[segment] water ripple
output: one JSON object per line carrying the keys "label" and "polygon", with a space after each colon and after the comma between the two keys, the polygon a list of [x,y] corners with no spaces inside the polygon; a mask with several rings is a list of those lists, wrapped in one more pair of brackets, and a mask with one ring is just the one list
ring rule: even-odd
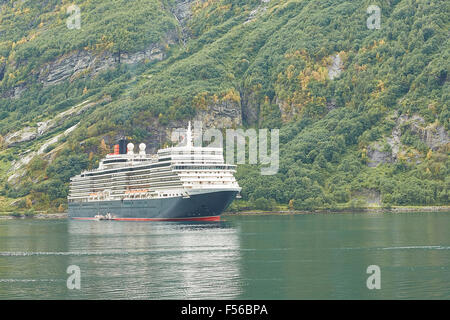
{"label": "water ripple", "polygon": [[236,248],[212,247],[203,247],[199,248],[183,248],[181,251],[180,248],[174,249],[137,250],[125,251],[122,250],[118,251],[104,251],[70,252],[0,252],[0,256],[8,257],[19,256],[92,256],[115,255],[139,255],[157,253],[169,253],[192,252],[213,252],[220,251],[224,252],[229,251],[236,251]]}
{"label": "water ripple", "polygon": [[450,246],[432,245],[430,246],[404,246],[384,247],[353,247],[341,248],[337,248],[335,249],[342,250],[408,250],[413,249],[434,250],[450,250]]}
{"label": "water ripple", "polygon": [[32,282],[64,282],[67,280],[63,279],[0,279],[0,283],[14,283],[21,282],[25,283]]}

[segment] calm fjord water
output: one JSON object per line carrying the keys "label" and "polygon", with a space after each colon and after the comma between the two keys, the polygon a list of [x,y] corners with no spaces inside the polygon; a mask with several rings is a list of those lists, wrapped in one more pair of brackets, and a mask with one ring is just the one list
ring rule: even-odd
{"label": "calm fjord water", "polygon": [[[106,222],[63,220],[0,220],[0,299],[450,299],[450,214],[444,213],[362,214],[330,214],[283,216],[227,216],[219,223]],[[367,275],[366,270],[369,265],[378,265],[381,269],[381,290],[369,290],[366,286]],[[81,290],[68,290],[66,284],[68,276],[66,270],[72,264],[81,268]]]}

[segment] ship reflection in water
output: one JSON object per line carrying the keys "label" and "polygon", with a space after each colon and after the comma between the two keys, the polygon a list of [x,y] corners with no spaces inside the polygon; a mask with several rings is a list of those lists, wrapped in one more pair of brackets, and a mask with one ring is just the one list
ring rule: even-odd
{"label": "ship reflection in water", "polygon": [[108,299],[232,299],[238,297],[241,292],[240,273],[240,242],[236,228],[225,222],[197,223],[193,222],[179,223],[155,222],[148,223],[136,222],[115,222],[111,221],[93,222],[69,220],[68,231],[67,251],[78,254],[69,255],[68,265],[80,266],[82,279],[81,283],[82,289],[68,294],[67,298]]}

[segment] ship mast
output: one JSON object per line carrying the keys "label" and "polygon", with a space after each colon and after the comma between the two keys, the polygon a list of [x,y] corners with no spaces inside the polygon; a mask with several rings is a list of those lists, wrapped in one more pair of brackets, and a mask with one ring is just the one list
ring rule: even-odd
{"label": "ship mast", "polygon": [[188,148],[192,147],[192,134],[191,127],[191,123],[189,120],[188,126],[186,138],[186,145]]}

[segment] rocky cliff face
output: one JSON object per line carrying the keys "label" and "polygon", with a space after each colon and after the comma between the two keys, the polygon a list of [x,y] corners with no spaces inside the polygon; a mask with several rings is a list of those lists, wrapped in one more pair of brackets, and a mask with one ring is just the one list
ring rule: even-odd
{"label": "rocky cliff face", "polygon": [[255,9],[250,12],[249,16],[245,22],[243,23],[246,24],[255,21],[259,15],[260,15],[267,11],[267,4],[270,3],[271,0],[261,0],[261,4]]}
{"label": "rocky cliff face", "polygon": [[24,83],[9,89],[2,93],[1,92],[1,97],[4,98],[16,99],[20,98],[22,93],[26,90],[26,83],[25,85]]}
{"label": "rocky cliff face", "polygon": [[66,55],[41,67],[38,73],[38,80],[45,87],[57,84],[68,79],[71,81],[80,77],[87,76],[94,76],[100,72],[115,66],[120,63],[127,64],[135,64],[141,62],[149,62],[155,60],[159,61],[164,59],[166,54],[166,47],[173,44],[178,40],[176,31],[169,32],[165,39],[159,43],[151,44],[144,50],[134,53],[122,53],[119,55],[108,52],[103,52],[99,54],[89,51],[77,51]]}
{"label": "rocky cliff face", "polygon": [[38,122],[36,127],[26,127],[18,131],[7,134],[4,138],[3,144],[7,147],[12,147],[21,143],[30,141],[34,140],[55,129],[63,125],[65,121],[69,119],[80,115],[97,104],[103,102],[108,101],[108,97],[97,102],[91,102],[88,100],[63,112],[59,114],[53,118],[42,122]]}
{"label": "rocky cliff face", "polygon": [[191,37],[191,33],[187,27],[187,24],[192,15],[191,7],[195,0],[175,0],[175,4],[171,10],[172,13],[177,20],[179,24],[181,33],[181,41],[185,44],[187,40]]}
{"label": "rocky cliff face", "polygon": [[[148,46],[144,50],[133,53],[121,53],[120,56],[107,51],[99,53],[85,50],[81,50],[69,53],[53,61],[47,63],[34,72],[37,81],[41,83],[44,88],[61,83],[66,80],[73,81],[79,78],[86,77],[92,77],[101,72],[116,66],[120,63],[129,65],[144,62],[158,61],[163,60],[166,56],[167,47],[178,41],[178,33],[174,30],[167,34],[165,39],[158,43],[153,43]],[[18,99],[28,86],[24,83],[5,91],[1,96],[5,98]],[[0,76],[2,72],[2,67],[0,64]]]}
{"label": "rocky cliff face", "polygon": [[192,16],[191,7],[194,2],[198,2],[198,0],[175,0],[174,6],[171,10],[172,12],[180,23],[180,24],[185,25],[186,25],[188,21],[191,17]]}
{"label": "rocky cliff face", "polygon": [[434,151],[449,144],[450,142],[448,133],[443,126],[433,123],[427,125],[424,119],[418,115],[414,115],[410,116],[406,115],[402,115],[397,117],[395,126],[392,131],[391,135],[385,139],[386,143],[385,145],[379,141],[372,143],[367,149],[367,155],[369,159],[368,166],[373,167],[383,163],[392,163],[403,157],[408,156],[410,162],[411,161],[420,162],[420,153],[416,150],[409,150],[408,155],[406,150],[409,148],[401,142],[402,134],[402,127],[408,127],[410,131],[414,134],[429,148]]}
{"label": "rocky cliff face", "polygon": [[426,144],[433,151],[438,149],[442,146],[450,143],[448,132],[446,131],[444,127],[434,123],[427,125],[426,124],[424,119],[418,116],[414,116],[408,119],[408,116],[404,116],[400,123],[408,123],[410,130],[418,136],[422,142]]}
{"label": "rocky cliff face", "polygon": [[242,110],[241,106],[239,102],[227,100],[214,103],[208,104],[206,110],[200,110],[197,114],[195,121],[202,121],[204,126],[208,128],[210,127],[219,128],[217,129],[234,127],[238,126],[242,124]]}
{"label": "rocky cliff face", "polygon": [[[47,134],[62,128],[60,127],[69,119],[81,115],[89,109],[100,103],[109,101],[109,98],[105,98],[95,102],[86,101],[61,113],[49,120],[37,123],[37,127],[26,127],[18,131],[9,134],[5,136],[3,144],[7,147],[13,147],[22,143],[38,139]],[[36,151],[26,150],[20,154],[20,159],[12,163],[10,168],[8,171],[9,174],[8,181],[13,182],[24,175],[26,173],[23,169],[36,155],[43,155],[48,160],[52,160],[52,151],[48,152],[47,149],[50,145],[53,145],[59,142],[60,138],[68,136],[77,128],[79,123],[76,124],[55,136],[44,141],[42,143]]]}
{"label": "rocky cliff face", "polygon": [[240,92],[241,100],[241,108],[242,118],[245,123],[249,124],[253,124],[257,123],[259,115],[260,104],[259,99],[257,95],[258,94],[251,90],[244,90]]}
{"label": "rocky cliff face", "polygon": [[385,146],[378,142],[376,142],[367,147],[367,156],[369,160],[367,165],[370,167],[375,167],[379,165],[381,163],[390,163],[394,162],[394,158],[392,152],[392,150],[386,150]]}
{"label": "rocky cliff face", "polygon": [[[45,87],[56,85],[64,81],[68,80],[72,81],[78,78],[89,76],[92,77],[105,70],[115,66],[120,63],[127,64],[134,64],[142,62],[158,61],[163,60],[166,56],[167,47],[181,41],[185,42],[190,37],[190,33],[187,27],[187,23],[191,17],[191,6],[196,0],[176,0],[170,10],[179,23],[179,30],[174,29],[168,32],[162,40],[158,43],[149,44],[144,50],[132,53],[121,53],[120,56],[107,51],[98,53],[86,50],[80,50],[69,53],[45,64],[38,69],[33,71],[35,78]],[[27,84],[23,83],[7,90],[0,95],[5,98],[18,99],[27,88]],[[0,81],[3,79],[6,68],[6,64],[2,62],[0,65]]]}
{"label": "rocky cliff face", "polygon": [[[51,145],[55,144],[63,137],[69,136],[71,132],[77,128],[79,123],[78,123],[73,126],[67,129],[62,133],[57,135],[53,138],[49,139],[42,144],[37,151],[32,151],[28,150],[20,154],[20,159],[13,162],[11,167],[8,172],[11,174],[8,178],[8,182],[17,182],[18,179],[26,174],[26,171],[22,169],[25,166],[36,156],[45,154],[48,147]],[[48,161],[52,159],[50,154],[54,152],[49,152],[46,157]]]}

